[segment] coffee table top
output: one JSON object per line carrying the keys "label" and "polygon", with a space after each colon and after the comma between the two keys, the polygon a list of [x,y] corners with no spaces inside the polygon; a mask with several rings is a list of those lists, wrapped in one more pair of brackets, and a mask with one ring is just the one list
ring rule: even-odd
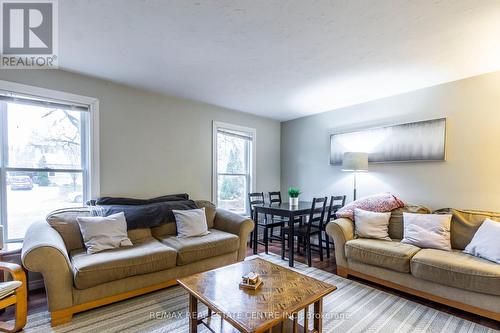
{"label": "coffee table top", "polygon": [[[335,286],[293,271],[289,269],[258,258],[220,268],[179,279],[178,283],[186,289],[199,300],[222,316],[235,327],[241,330],[250,332],[264,328],[269,328],[277,324],[294,313],[317,301],[337,289]],[[239,284],[242,276],[251,271],[259,273],[264,282],[258,290],[239,289]]]}

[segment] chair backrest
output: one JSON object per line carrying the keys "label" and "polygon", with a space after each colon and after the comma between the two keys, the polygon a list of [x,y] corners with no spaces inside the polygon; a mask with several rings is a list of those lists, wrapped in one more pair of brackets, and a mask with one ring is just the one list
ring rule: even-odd
{"label": "chair backrest", "polygon": [[346,197],[346,195],[343,195],[339,196],[331,196],[330,198],[330,202],[326,215],[325,224],[329,222],[331,220],[336,218],[335,213],[341,208],[345,205]]}
{"label": "chair backrest", "polygon": [[276,191],[274,192],[269,192],[269,200],[270,204],[277,203],[281,204],[282,202],[281,193],[280,191]]}
{"label": "chair backrest", "polygon": [[264,198],[264,193],[262,192],[256,192],[252,193],[248,193],[249,206],[251,215],[253,217],[254,212],[253,211],[253,207],[256,205],[261,205],[265,203]]}
{"label": "chair backrest", "polygon": [[307,224],[307,233],[309,234],[312,226],[317,227],[321,229],[323,228],[323,224],[325,213],[327,201],[327,197],[322,197],[318,198],[313,198],[311,209],[309,216],[309,218]]}

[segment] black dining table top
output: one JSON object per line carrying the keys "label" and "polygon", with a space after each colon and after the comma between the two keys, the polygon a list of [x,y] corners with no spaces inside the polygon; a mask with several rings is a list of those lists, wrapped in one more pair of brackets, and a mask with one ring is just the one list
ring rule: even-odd
{"label": "black dining table top", "polygon": [[254,205],[254,209],[256,207],[268,208],[269,209],[286,211],[291,212],[309,210],[311,209],[312,202],[306,201],[299,201],[297,206],[291,206],[288,202],[284,202],[280,204],[278,203]]}

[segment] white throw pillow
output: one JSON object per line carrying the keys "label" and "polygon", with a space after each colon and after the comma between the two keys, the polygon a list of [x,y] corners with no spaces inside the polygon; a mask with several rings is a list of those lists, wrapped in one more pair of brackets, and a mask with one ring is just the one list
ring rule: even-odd
{"label": "white throw pillow", "polygon": [[204,207],[200,209],[182,210],[172,210],[175,217],[177,229],[177,233],[179,238],[183,238],[206,235],[209,233],[208,228],[205,212],[205,208]]}
{"label": "white throw pillow", "polygon": [[489,219],[486,219],[481,225],[478,229],[470,243],[466,247],[464,251],[466,253],[492,261],[500,265],[500,223]]}
{"label": "white throw pillow", "polygon": [[90,217],[77,217],[77,221],[79,225],[85,245],[88,254],[96,253],[105,250],[118,248],[124,246],[131,246],[133,245],[127,234],[127,225],[124,212],[118,213],[103,217],[104,216]]}
{"label": "white throw pillow", "polygon": [[452,214],[420,214],[403,212],[404,236],[401,243],[411,244],[421,248],[427,248],[438,249],[447,251],[451,251],[450,230]]}
{"label": "white throw pillow", "polygon": [[391,240],[388,233],[388,227],[391,214],[390,212],[376,212],[368,211],[357,208],[354,211],[355,232],[357,236],[361,238],[370,238],[387,240]]}

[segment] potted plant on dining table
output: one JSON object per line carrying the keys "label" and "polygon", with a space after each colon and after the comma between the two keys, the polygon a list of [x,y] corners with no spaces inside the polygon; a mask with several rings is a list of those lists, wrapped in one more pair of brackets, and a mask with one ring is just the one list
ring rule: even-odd
{"label": "potted plant on dining table", "polygon": [[299,189],[294,187],[290,187],[288,190],[289,198],[289,202],[290,206],[298,206],[299,200],[299,196],[301,193]]}

